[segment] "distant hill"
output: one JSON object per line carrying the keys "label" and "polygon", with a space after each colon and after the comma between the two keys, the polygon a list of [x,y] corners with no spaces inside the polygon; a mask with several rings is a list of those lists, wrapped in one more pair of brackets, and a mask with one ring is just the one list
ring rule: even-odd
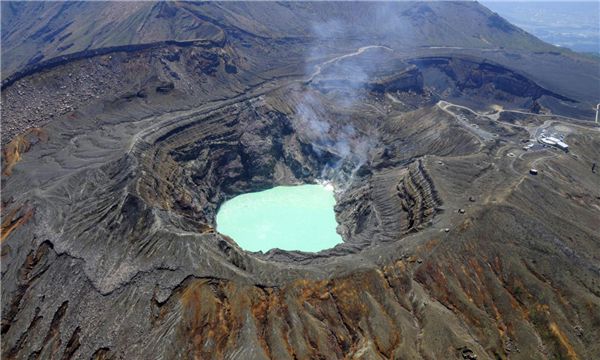
{"label": "distant hill", "polygon": [[[281,3],[269,2],[247,4],[235,2],[218,3],[90,2],[12,2],[2,2],[2,62],[3,78],[26,65],[36,63],[59,55],[97,48],[120,45],[145,43],[168,40],[215,39],[223,37],[225,32],[232,35],[243,33],[259,37],[277,39],[314,37],[318,31],[332,31],[334,35],[357,39],[378,37],[383,42],[404,47],[441,46],[523,49],[540,51],[550,49],[548,45],[504,20],[476,2],[446,2],[442,3],[396,2],[383,5],[367,2],[354,4],[306,2]],[[353,24],[354,31],[346,31],[342,34],[335,33],[337,24]]]}
{"label": "distant hill", "polygon": [[600,87],[599,63],[596,59],[550,45],[512,24],[477,2],[445,2],[396,2],[386,3],[364,2],[251,2],[210,2],[206,3],[170,2],[2,2],[2,80],[16,72],[59,56],[108,47],[152,43],[169,40],[184,41],[196,40],[225,41],[243,46],[254,40],[288,46],[304,53],[328,38],[335,38],[336,46],[348,49],[375,43],[390,46],[410,56],[422,48],[442,52],[459,52],[491,59],[503,65],[526,73],[542,85],[558,93],[596,103]]}

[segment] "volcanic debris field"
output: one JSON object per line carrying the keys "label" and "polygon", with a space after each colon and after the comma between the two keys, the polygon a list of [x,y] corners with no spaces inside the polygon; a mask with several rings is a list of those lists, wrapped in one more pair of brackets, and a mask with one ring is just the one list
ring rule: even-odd
{"label": "volcanic debris field", "polygon": [[[600,359],[600,183],[600,128],[593,121],[600,88],[599,60],[545,44],[475,2],[327,3],[178,3],[162,2],[24,3],[2,2],[2,304],[2,358],[16,359]],[[249,252],[215,230],[218,207],[235,196],[282,186],[328,181],[336,188],[335,216],[343,243],[318,252],[284,251]],[[568,143],[568,152],[540,141],[551,137]]]}

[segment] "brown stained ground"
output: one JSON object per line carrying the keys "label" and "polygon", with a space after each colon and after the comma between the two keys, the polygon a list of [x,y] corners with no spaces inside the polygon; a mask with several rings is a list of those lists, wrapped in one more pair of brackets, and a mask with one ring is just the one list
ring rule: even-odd
{"label": "brown stained ground", "polygon": [[5,212],[3,208],[2,221],[0,227],[0,244],[15,230],[24,224],[32,218],[34,214],[34,209],[26,206],[22,206],[20,207],[15,207],[10,210],[5,210]]}
{"label": "brown stained ground", "polygon": [[23,133],[16,136],[7,144],[3,146],[2,153],[2,176],[11,176],[13,167],[22,159],[22,154],[30,150],[32,144],[40,141],[45,142],[49,139],[47,134],[42,128],[30,128]]}

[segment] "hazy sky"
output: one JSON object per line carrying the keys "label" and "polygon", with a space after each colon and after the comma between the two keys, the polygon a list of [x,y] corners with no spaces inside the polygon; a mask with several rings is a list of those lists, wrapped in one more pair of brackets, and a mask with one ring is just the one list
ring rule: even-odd
{"label": "hazy sky", "polygon": [[600,53],[600,1],[584,1],[530,0],[525,1],[492,0],[480,2],[485,6],[496,12],[514,24],[535,35],[541,39],[552,44],[569,48],[576,51]]}

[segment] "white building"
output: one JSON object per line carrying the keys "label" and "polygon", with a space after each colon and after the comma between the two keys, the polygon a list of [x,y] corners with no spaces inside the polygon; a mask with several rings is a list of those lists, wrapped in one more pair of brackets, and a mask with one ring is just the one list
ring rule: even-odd
{"label": "white building", "polygon": [[553,141],[555,144],[555,146],[565,151],[568,151],[569,146],[564,142],[554,137],[549,137],[546,139]]}
{"label": "white building", "polygon": [[556,142],[551,139],[553,138],[548,138],[542,137],[538,140],[543,144],[551,146],[555,146],[556,144]]}
{"label": "white building", "polygon": [[554,137],[542,137],[538,140],[543,144],[556,147],[562,149],[560,150],[568,151],[569,147],[566,143]]}

